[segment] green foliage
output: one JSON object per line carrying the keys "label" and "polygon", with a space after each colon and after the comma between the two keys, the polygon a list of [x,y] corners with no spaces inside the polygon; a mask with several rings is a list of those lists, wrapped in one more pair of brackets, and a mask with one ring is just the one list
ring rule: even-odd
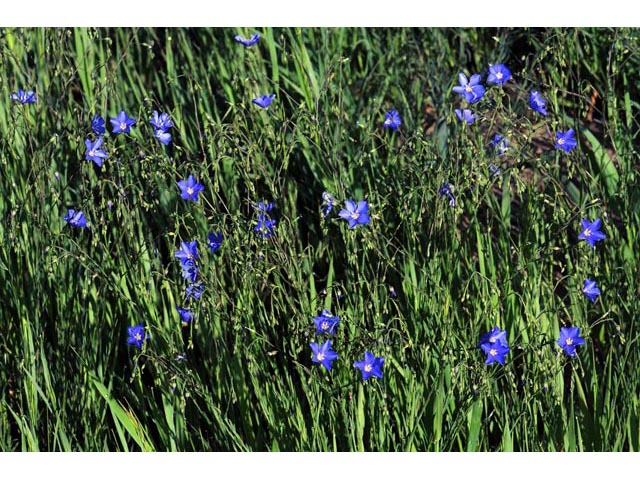
{"label": "green foliage", "polygon": [[[252,451],[494,451],[639,450],[638,303],[639,148],[638,29],[257,29],[263,38],[250,49],[233,42],[236,32],[248,36],[251,29],[9,29],[0,32],[0,321],[0,449],[37,451]],[[459,123],[453,109],[467,107],[451,90],[459,72],[485,74],[489,63],[507,63],[515,78],[503,88],[488,86],[486,98],[471,107],[480,117],[473,126]],[[198,240],[203,299],[190,305],[197,319],[182,328],[175,306],[184,306],[184,284],[174,252],[187,240]],[[108,119],[123,109],[139,121],[130,135],[105,135],[108,157],[101,169],[83,158],[94,112]],[[341,317],[333,348],[339,355],[330,372],[311,362],[309,343],[317,339],[312,319],[325,307]],[[486,366],[477,341],[496,324],[507,330],[511,351],[504,366]],[[352,230],[336,214],[348,199],[369,201],[372,223]],[[276,235],[265,241],[255,234],[255,202],[275,201]],[[572,360],[554,345],[563,324],[579,326],[587,342]],[[363,382],[353,364],[366,350],[385,358],[384,378]],[[169,112],[175,124],[172,144],[165,148],[154,137],[148,120],[154,110]],[[607,239],[592,249],[577,239],[581,218],[602,218]],[[205,187],[198,204],[181,200],[176,182],[193,173]],[[555,131],[575,128],[580,146],[568,154],[554,150]],[[150,335],[141,352],[126,343],[128,326],[144,323]],[[62,219],[68,208],[84,210],[91,229],[71,229]],[[541,117],[526,105],[532,88],[548,100],[549,116]],[[580,293],[585,278],[595,278],[603,293],[594,305]],[[396,133],[381,128],[385,111],[398,109],[404,122]],[[37,91],[37,104],[14,104],[7,99],[19,88]],[[497,157],[487,146],[497,132],[510,139],[506,155]],[[331,215],[323,219],[320,210],[322,191],[330,191],[338,200]],[[207,233],[220,230],[225,238],[219,254],[206,249]],[[274,92],[277,98],[268,109],[258,109],[250,99]],[[438,193],[445,181],[453,185],[455,208]]]}

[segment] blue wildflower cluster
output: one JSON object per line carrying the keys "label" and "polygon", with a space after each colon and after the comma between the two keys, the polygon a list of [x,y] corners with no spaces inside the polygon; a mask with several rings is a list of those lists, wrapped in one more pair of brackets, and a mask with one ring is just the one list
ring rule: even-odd
{"label": "blue wildflower cluster", "polygon": [[[506,355],[510,352],[505,331],[496,326],[489,332],[483,335],[478,346],[486,355],[486,364],[498,363],[504,365]],[[475,105],[485,97],[486,89],[482,82],[481,74],[473,74],[469,79],[463,72],[458,75],[458,85],[453,87],[452,91],[460,95],[462,99],[470,105]],[[580,335],[580,329],[576,327],[565,327],[560,328],[560,336],[556,343],[569,356],[576,356],[576,346],[584,344],[584,340]],[[584,240],[594,249],[595,243],[606,238],[605,234],[600,231],[601,223],[600,218],[592,221],[583,218],[581,231],[578,236],[579,240]],[[578,144],[573,127],[565,131],[555,131],[555,149],[565,153],[571,152]],[[489,65],[489,74],[486,81],[502,88],[513,78],[510,70],[503,64]],[[532,90],[529,94],[528,106],[535,112],[543,117],[548,115],[547,103],[543,95],[537,90]],[[503,157],[509,150],[509,139],[498,133],[494,135],[489,145],[490,151],[498,157]],[[582,294],[594,303],[601,292],[593,279],[585,279]],[[469,108],[455,109],[455,114],[458,120],[468,125],[476,123],[479,115],[473,113]],[[452,193],[452,186],[448,183],[444,183],[439,192],[440,197],[448,197],[451,206],[455,206],[455,199]],[[501,174],[501,169],[493,163],[489,165],[490,176],[495,176]]]}
{"label": "blue wildflower cluster", "polygon": [[257,223],[254,227],[255,232],[259,233],[262,239],[268,239],[274,234],[274,230],[276,223],[276,219],[271,219],[269,214],[275,205],[271,202],[266,202],[260,201],[255,207],[257,215]]}

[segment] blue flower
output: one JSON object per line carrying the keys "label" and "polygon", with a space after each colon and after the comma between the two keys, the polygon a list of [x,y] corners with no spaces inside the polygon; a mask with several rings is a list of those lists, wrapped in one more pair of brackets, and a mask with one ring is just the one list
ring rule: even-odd
{"label": "blue flower", "polygon": [[449,199],[449,206],[451,207],[455,207],[456,203],[456,202],[455,198],[452,192],[452,185],[446,182],[440,187],[439,192],[439,197],[442,198],[446,195]]}
{"label": "blue flower", "polygon": [[510,351],[509,347],[498,343],[483,343],[480,347],[487,356],[484,364],[490,365],[496,362],[501,363],[499,364],[504,365],[505,357]]}
{"label": "blue flower", "polygon": [[33,91],[26,92],[20,88],[17,93],[13,92],[10,96],[11,100],[18,102],[22,104],[26,104],[35,103],[37,99]]}
{"label": "blue flower", "polygon": [[595,243],[602,240],[606,239],[606,235],[600,231],[601,221],[598,217],[594,222],[590,222],[589,220],[585,219],[581,220],[582,230],[578,237],[581,240],[586,240],[592,248],[595,248]]}
{"label": "blue flower", "polygon": [[154,128],[154,135],[156,139],[166,146],[171,142],[172,136],[168,131],[168,129],[173,127],[174,125],[170,119],[168,113],[163,113],[159,114],[155,109],[149,122]]}
{"label": "blue flower", "polygon": [[274,205],[273,202],[265,202],[261,201],[254,207],[258,213],[265,214],[269,212],[273,209]]}
{"label": "blue flower", "polygon": [[336,329],[340,322],[339,316],[332,316],[330,310],[323,309],[320,316],[312,317],[317,329],[316,333],[319,334],[327,333],[330,335],[334,335]]}
{"label": "blue flower", "polygon": [[366,380],[372,375],[378,378],[383,378],[382,368],[384,363],[384,357],[376,357],[371,353],[365,350],[364,359],[359,361],[354,362],[354,367],[360,369],[362,373],[362,379]]}
{"label": "blue flower", "polygon": [[151,120],[149,122],[154,128],[155,130],[159,130],[166,131],[174,126],[174,123],[170,119],[168,113],[164,113],[158,114],[158,111],[154,110]]}
{"label": "blue flower", "polygon": [[253,103],[261,107],[261,108],[265,108],[269,107],[275,97],[275,92],[274,94],[268,95],[263,95],[256,98],[252,100]]}
{"label": "blue flower", "polygon": [[73,209],[68,209],[68,213],[63,218],[70,226],[78,228],[84,228],[87,224],[86,219],[82,211],[77,211],[77,212]]}
{"label": "blue flower", "polygon": [[400,127],[401,123],[401,118],[397,110],[393,109],[385,113],[385,119],[382,125],[386,128],[389,128],[395,131]]}
{"label": "blue flower", "polygon": [[177,306],[176,308],[180,316],[181,320],[182,326],[188,326],[191,322],[193,319],[193,314],[190,310],[182,308]]}
{"label": "blue flower", "polygon": [[322,198],[323,202],[321,207],[323,214],[324,217],[326,218],[332,210],[334,205],[335,199],[331,193],[330,195],[330,193],[326,191],[322,193]]}
{"label": "blue flower", "polygon": [[256,226],[254,226],[254,231],[259,232],[263,239],[268,239],[273,235],[274,231],[274,227],[277,221],[270,219],[263,214],[258,214],[258,222]]}
{"label": "blue flower", "polygon": [[454,111],[457,117],[460,121],[464,121],[468,124],[472,124],[476,121],[476,116],[470,111],[472,110],[466,109],[461,110],[459,109],[455,109]]}
{"label": "blue flower", "polygon": [[186,200],[190,200],[196,202],[198,201],[198,195],[200,191],[204,190],[204,186],[196,181],[193,175],[189,175],[188,179],[179,181],[178,184],[181,190],[181,197]]}
{"label": "blue flower", "polygon": [[213,233],[213,232],[208,234],[208,245],[211,250],[212,253],[215,253],[221,247],[223,240],[223,236],[222,231],[218,231],[217,233]]}
{"label": "blue flower", "polygon": [[479,346],[486,343],[492,343],[490,344],[498,343],[504,346],[508,346],[508,343],[506,334],[506,330],[500,330],[498,326],[495,326],[492,330],[482,335],[479,344]]}
{"label": "blue flower", "polygon": [[328,340],[321,345],[315,342],[309,343],[313,353],[312,361],[315,363],[321,363],[329,372],[331,369],[331,363],[339,357],[336,352],[331,350],[332,345],[331,341]]}
{"label": "blue flower", "polygon": [[530,92],[529,106],[535,111],[539,113],[544,116],[548,115],[547,114],[546,107],[546,102],[539,92],[534,90]]}
{"label": "blue flower", "polygon": [[489,70],[489,75],[487,79],[488,82],[498,85],[503,86],[505,82],[511,79],[511,73],[509,69],[503,64],[496,64],[494,65],[490,65]]}
{"label": "blue flower", "polygon": [[496,155],[503,156],[508,150],[508,146],[509,142],[507,138],[503,138],[500,134],[496,134],[492,140],[489,145],[493,150]]}
{"label": "blue flower", "polygon": [[481,78],[479,74],[472,75],[470,80],[461,72],[458,77],[460,85],[453,87],[453,92],[461,94],[468,103],[477,103],[485,94],[485,87],[479,83]]}
{"label": "blue flower", "polygon": [[103,137],[99,137],[94,143],[90,139],[86,139],[85,142],[86,150],[85,159],[93,161],[97,166],[101,167],[103,159],[107,159],[108,155],[105,150],[101,149],[103,141]]}
{"label": "blue flower", "polygon": [[192,297],[198,300],[201,298],[202,290],[202,285],[203,284],[200,283],[196,284],[191,284],[186,287],[185,292],[185,301],[187,301]]}
{"label": "blue flower", "polygon": [[191,283],[195,283],[197,281],[197,277],[199,272],[196,262],[192,259],[188,259],[181,263],[182,271],[182,277],[186,280]]}
{"label": "blue flower", "polygon": [[339,216],[349,222],[349,228],[353,229],[358,225],[366,225],[370,223],[370,217],[368,213],[369,208],[368,203],[364,200],[360,200],[357,204],[352,200],[347,200],[345,203],[345,208],[339,212]]}
{"label": "blue flower", "polygon": [[584,338],[580,337],[580,329],[577,327],[562,327],[560,330],[560,335],[557,341],[557,345],[562,348],[566,355],[573,357],[577,356],[575,350],[576,346],[585,344]]}
{"label": "blue flower", "polygon": [[161,130],[155,130],[154,133],[155,138],[161,143],[166,146],[170,143],[172,139],[172,135],[169,133],[165,131]]}
{"label": "blue flower", "polygon": [[109,119],[113,128],[112,130],[114,134],[123,133],[130,134],[130,127],[136,124],[136,120],[129,117],[124,110],[119,113],[117,117]]}
{"label": "blue flower", "polygon": [[556,139],[555,148],[568,152],[577,146],[577,142],[574,137],[574,129],[570,129],[566,132],[556,132]]}
{"label": "blue flower", "polygon": [[259,34],[256,33],[252,35],[250,39],[246,39],[244,38],[240,35],[236,35],[234,38],[235,41],[240,43],[246,47],[249,47],[257,43],[260,38]]}
{"label": "blue flower", "polygon": [[180,259],[182,265],[189,260],[194,260],[199,258],[197,251],[197,241],[191,241],[187,242],[181,242],[181,248],[175,252],[174,257]]}
{"label": "blue flower", "polygon": [[586,279],[583,287],[582,292],[591,302],[595,302],[597,298],[601,293],[601,290],[597,286],[595,280]]}
{"label": "blue flower", "polygon": [[92,119],[91,122],[91,126],[92,130],[95,134],[100,135],[104,134],[106,131],[104,118],[103,118],[97,114],[95,114]]}
{"label": "blue flower", "polygon": [[490,331],[481,336],[479,346],[487,356],[485,363],[489,365],[497,362],[504,366],[505,355],[508,354],[510,350],[506,336],[506,330],[500,330],[498,326],[496,326]]}
{"label": "blue flower", "polygon": [[128,331],[129,337],[127,341],[128,344],[135,345],[139,349],[141,349],[144,342],[146,338],[145,334],[144,325],[142,324],[138,324],[140,325],[128,327]]}

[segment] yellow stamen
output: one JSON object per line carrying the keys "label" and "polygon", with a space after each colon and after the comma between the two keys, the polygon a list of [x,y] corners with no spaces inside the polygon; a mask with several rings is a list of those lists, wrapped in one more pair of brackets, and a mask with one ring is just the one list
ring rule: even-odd
{"label": "yellow stamen", "polygon": [[472,92],[472,89],[470,85],[466,85],[465,88],[466,92]]}
{"label": "yellow stamen", "polygon": [[564,138],[562,138],[558,140],[558,144],[561,145],[563,145],[565,142]]}
{"label": "yellow stamen", "polygon": [[189,195],[193,195],[194,191],[194,189],[190,187],[188,189],[187,187],[187,192]]}
{"label": "yellow stamen", "polygon": [[367,372],[371,372],[372,368],[373,367],[369,364],[366,364],[364,368],[364,371]]}
{"label": "yellow stamen", "polygon": [[323,361],[325,359],[325,355],[322,353],[318,353],[317,356],[317,360],[319,361]]}
{"label": "yellow stamen", "polygon": [[503,75],[501,72],[497,72],[499,73],[496,73],[496,77],[498,80],[502,79]]}
{"label": "yellow stamen", "polygon": [[571,338],[567,338],[566,343],[566,345],[572,345],[573,341],[573,339]]}
{"label": "yellow stamen", "polygon": [[497,354],[497,350],[495,349],[491,349],[489,353],[490,353],[491,356],[496,356]]}
{"label": "yellow stamen", "polygon": [[322,331],[323,330],[327,330],[329,327],[328,321],[327,323],[326,321],[321,324]]}
{"label": "yellow stamen", "polygon": [[121,123],[120,125],[120,129],[122,130],[126,130],[127,127],[126,123]]}
{"label": "yellow stamen", "polygon": [[141,341],[142,339],[142,337],[140,333],[136,333],[135,335],[135,339],[138,341]]}
{"label": "yellow stamen", "polygon": [[355,212],[356,213],[352,213],[351,216],[352,219],[357,220],[359,217],[359,213]]}

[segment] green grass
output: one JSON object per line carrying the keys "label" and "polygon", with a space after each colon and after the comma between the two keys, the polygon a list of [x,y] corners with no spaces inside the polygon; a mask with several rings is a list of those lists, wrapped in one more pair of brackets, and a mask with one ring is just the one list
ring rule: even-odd
{"label": "green grass", "polygon": [[[639,351],[639,173],[640,53],[637,29],[6,29],[0,35],[0,447],[4,451],[398,451],[636,451],[640,450]],[[453,113],[464,104],[451,90],[459,72],[486,74],[489,63],[507,63],[515,78],[503,89],[493,86],[473,109],[481,116],[475,125],[462,125]],[[106,135],[109,156],[101,170],[83,158],[94,112],[108,119],[124,109],[139,121],[130,135]],[[202,300],[190,303],[197,320],[183,329],[175,306],[184,306],[184,283],[174,251],[186,240],[198,240]],[[311,362],[310,342],[318,340],[312,320],[325,307],[342,319],[333,343],[339,356],[330,372]],[[511,350],[504,365],[486,366],[477,341],[496,324],[507,331]],[[369,201],[372,223],[352,230],[336,214],[348,199]],[[255,202],[273,199],[276,234],[266,241],[255,233]],[[366,350],[385,358],[384,378],[363,382],[353,364]],[[586,341],[572,360],[554,345],[563,325],[579,326]],[[153,110],[169,112],[176,125],[168,148],[156,141],[148,121]],[[602,218],[607,239],[592,249],[578,239],[581,218]],[[205,186],[198,203],[182,201],[176,182],[193,173]],[[569,154],[554,150],[555,131],[575,128],[580,145]],[[127,327],[144,322],[150,335],[141,352],[127,344]],[[71,229],[62,219],[68,208],[83,209],[92,229]],[[532,88],[545,96],[550,114],[542,118],[526,105]],[[595,278],[603,293],[594,305],[580,293],[585,278]],[[37,104],[19,106],[8,99],[19,88],[36,90]],[[487,146],[497,132],[509,138],[510,148],[504,157],[495,156]],[[396,133],[381,128],[385,111],[398,109],[404,122]],[[219,254],[206,249],[207,233],[220,230],[225,236]],[[322,191],[330,191],[338,201],[326,220],[320,210]],[[248,49],[232,41],[236,32],[247,36],[257,30],[263,37]],[[251,104],[252,97],[275,92],[277,100],[265,111]],[[455,208],[437,194],[445,181],[454,186]],[[500,175],[490,175],[489,164],[500,165]]]}

